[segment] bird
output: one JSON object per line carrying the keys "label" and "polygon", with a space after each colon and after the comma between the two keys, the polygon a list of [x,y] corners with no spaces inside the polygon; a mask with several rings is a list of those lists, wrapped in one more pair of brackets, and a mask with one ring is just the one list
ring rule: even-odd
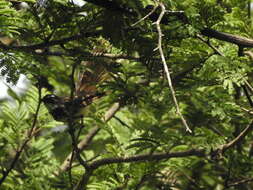
{"label": "bird", "polygon": [[43,97],[42,101],[48,110],[48,111],[56,121],[67,122],[77,120],[83,118],[83,110],[89,105],[97,99],[99,99],[106,94],[103,92],[98,92],[97,85],[101,83],[110,77],[109,77],[105,64],[100,64],[96,62],[82,62],[81,64],[85,70],[79,72],[79,76],[76,83],[76,88],[75,93],[73,97],[63,97],[53,94],[48,94]]}
{"label": "bird", "polygon": [[56,121],[67,122],[71,120],[75,120],[80,119],[83,117],[83,109],[85,108],[97,99],[105,95],[105,93],[98,93],[96,94],[91,96],[81,97],[74,97],[72,100],[68,97],[60,97],[56,95],[52,94],[47,94],[49,95],[44,96],[42,100],[49,112],[53,117]]}

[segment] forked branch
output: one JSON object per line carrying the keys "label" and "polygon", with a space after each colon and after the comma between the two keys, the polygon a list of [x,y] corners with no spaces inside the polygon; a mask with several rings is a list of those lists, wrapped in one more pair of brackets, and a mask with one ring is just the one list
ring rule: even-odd
{"label": "forked branch", "polygon": [[176,107],[177,114],[179,115],[183,124],[188,132],[192,133],[192,132],[187,123],[185,119],[180,110],[178,102],[176,96],[175,91],[173,86],[171,77],[168,66],[167,65],[165,57],[163,52],[162,45],[162,37],[163,35],[161,30],[160,23],[166,11],[165,6],[161,3],[159,3],[159,5],[161,8],[161,12],[156,22],[157,29],[158,33],[158,47],[159,51],[162,61],[165,73],[168,81],[169,87],[170,88],[173,100]]}

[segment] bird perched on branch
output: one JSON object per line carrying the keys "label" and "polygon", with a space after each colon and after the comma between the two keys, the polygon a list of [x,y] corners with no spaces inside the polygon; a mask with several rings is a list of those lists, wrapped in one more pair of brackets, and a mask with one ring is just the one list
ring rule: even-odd
{"label": "bird perched on branch", "polygon": [[60,97],[53,94],[49,94],[44,96],[42,100],[49,112],[55,120],[65,122],[82,118],[83,114],[83,110],[95,100],[105,95],[105,93],[99,93],[97,89],[97,85],[101,83],[109,77],[108,73],[105,65],[100,63],[92,62],[82,62],[81,65],[84,69],[84,71],[80,70],[79,75],[77,80],[75,93],[73,98],[67,97]]}

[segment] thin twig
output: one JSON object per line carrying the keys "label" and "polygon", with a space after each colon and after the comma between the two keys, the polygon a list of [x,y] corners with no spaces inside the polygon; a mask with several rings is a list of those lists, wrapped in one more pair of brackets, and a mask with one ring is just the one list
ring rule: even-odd
{"label": "thin twig", "polygon": [[75,152],[73,148],[72,150],[71,157],[69,162],[69,166],[70,170],[69,168],[68,173],[69,181],[71,189],[73,189],[74,185],[73,185],[72,170],[71,171],[73,164],[74,156],[74,152]]}
{"label": "thin twig", "polygon": [[245,84],[248,88],[250,91],[252,95],[253,93],[253,88],[250,83],[246,80],[245,81],[244,80]]}
{"label": "thin twig", "polygon": [[[89,180],[89,179],[92,174],[94,170],[95,169],[88,167],[91,165],[88,165],[87,169],[86,167],[86,171],[83,175],[81,179],[78,183],[75,188],[75,190],[79,190],[84,189],[84,188],[87,184]],[[82,140],[78,145],[80,148],[82,150],[87,147],[95,135],[99,132],[100,128],[98,126],[94,128],[94,130],[90,131],[94,133],[92,133],[86,137],[87,138]],[[117,112],[121,107],[121,105],[120,103],[116,103],[105,113],[104,120],[105,122],[109,121]]]}
{"label": "thin twig", "polygon": [[224,57],[224,54],[219,51],[216,47],[211,44],[209,40],[205,40],[202,36],[198,34],[197,37],[199,39],[206,44],[211,48],[213,49],[215,53],[219,55]]}
{"label": "thin twig", "polygon": [[[82,158],[80,153],[81,153],[80,149],[78,147],[77,139],[76,139],[74,127],[75,127],[75,124],[70,122],[69,123],[69,133],[71,137],[73,150],[74,150],[74,157],[75,155],[77,159],[82,166],[86,169],[88,167],[86,161]],[[71,165],[72,165],[71,163],[73,160],[74,159],[70,159],[70,166]]]}
{"label": "thin twig", "polygon": [[[80,154],[79,153],[79,149],[78,151],[77,141],[79,137],[79,135],[78,134],[75,138],[75,130],[72,128],[76,126],[70,126],[70,130],[69,132],[72,138],[72,143],[73,147],[70,160],[69,162],[69,166],[70,170],[68,170],[69,177],[71,189],[73,189],[72,173],[72,166],[74,159],[75,154]],[[71,88],[70,97],[72,101],[73,101],[75,94],[76,89],[75,82],[75,73],[77,65],[81,63],[80,62],[78,63],[75,62],[72,66],[71,79]],[[80,155],[77,155],[78,159],[80,163],[84,163],[84,161],[81,157]],[[73,125],[74,125],[74,121],[70,121],[69,123]],[[85,167],[86,167],[86,164],[82,165]],[[81,130],[81,128],[79,131],[80,134]]]}
{"label": "thin twig", "polygon": [[244,85],[242,85],[242,87],[246,96],[247,99],[251,107],[253,108],[253,102],[249,93],[248,92],[247,87]]}
{"label": "thin twig", "polygon": [[126,123],[119,118],[120,117],[114,116],[113,118],[117,120],[121,125],[127,127],[129,129],[131,129],[131,127]]}
{"label": "thin twig", "polygon": [[174,88],[172,84],[172,81],[168,66],[167,65],[163,51],[162,46],[162,37],[163,35],[161,30],[160,23],[165,13],[166,12],[165,7],[162,3],[159,3],[159,5],[161,8],[161,12],[156,22],[157,29],[158,33],[158,47],[162,61],[166,75],[168,82],[172,95],[174,103],[176,107],[177,113],[180,117],[182,121],[183,124],[188,132],[192,133],[192,132],[187,123],[185,119],[180,110],[177,99],[176,97]]}
{"label": "thin twig", "polygon": [[[98,126],[96,126],[88,133],[84,139],[79,142],[78,147],[79,151],[81,151],[81,152],[86,148],[87,148],[89,144],[90,144],[92,140],[95,136],[100,130],[101,128]],[[120,109],[121,105],[120,103],[114,103],[111,108],[106,112],[104,118],[104,122],[108,122],[117,112]],[[72,154],[74,153],[70,153],[67,157],[63,163],[60,167],[60,171],[55,172],[56,176],[57,175],[61,172],[62,172],[66,171],[70,169],[70,164],[72,156],[73,156],[73,160],[75,159],[75,155]]]}
{"label": "thin twig", "polygon": [[230,183],[226,186],[230,187],[239,185],[253,181],[253,178],[250,178],[246,179],[242,179],[242,180],[231,183]]}
{"label": "thin twig", "polygon": [[234,146],[242,140],[253,128],[253,119],[250,124],[241,132],[238,136],[228,143],[223,145],[213,152],[216,152],[218,154],[223,153],[230,148]]}
{"label": "thin twig", "polygon": [[158,6],[156,6],[158,5],[154,6],[152,10],[145,16],[139,20],[135,23],[130,26],[133,27],[137,25],[138,24],[143,21],[155,12]]}
{"label": "thin twig", "polygon": [[250,110],[243,107],[240,107],[241,109],[251,115],[253,115],[253,110]]}

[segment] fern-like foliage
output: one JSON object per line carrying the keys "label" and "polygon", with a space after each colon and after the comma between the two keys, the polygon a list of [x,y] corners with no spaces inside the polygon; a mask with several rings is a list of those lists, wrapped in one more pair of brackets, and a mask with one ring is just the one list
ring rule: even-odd
{"label": "fern-like foliage", "polygon": [[[15,157],[16,152],[28,137],[27,135],[32,126],[35,111],[38,105],[38,96],[37,89],[32,86],[25,97],[18,97],[20,98],[9,102],[5,102],[0,105],[1,111],[0,141],[1,149],[1,154],[0,165],[4,170],[8,170]],[[26,146],[17,162],[16,163],[14,168],[9,176],[9,181],[13,180],[18,176],[22,176],[23,180],[22,185],[18,186],[8,182],[4,186],[5,189],[20,189],[18,190],[33,189],[35,186],[39,189],[51,189],[50,184],[50,178],[54,176],[51,174],[57,170],[57,160],[53,159],[54,139],[51,139],[46,136],[42,136],[38,133],[36,136],[32,137]],[[47,112],[45,107],[42,107],[38,117],[39,120],[43,121]],[[34,130],[40,131],[41,123],[37,123]],[[47,126],[51,126],[49,122]],[[16,183],[21,183],[21,180]]]}
{"label": "fern-like foliage", "polygon": [[18,28],[16,24],[19,20],[20,21],[18,16],[16,10],[11,7],[11,3],[7,1],[3,0],[5,1],[0,1],[0,21],[1,35],[5,34],[6,35],[10,35],[14,33],[18,33]]}

